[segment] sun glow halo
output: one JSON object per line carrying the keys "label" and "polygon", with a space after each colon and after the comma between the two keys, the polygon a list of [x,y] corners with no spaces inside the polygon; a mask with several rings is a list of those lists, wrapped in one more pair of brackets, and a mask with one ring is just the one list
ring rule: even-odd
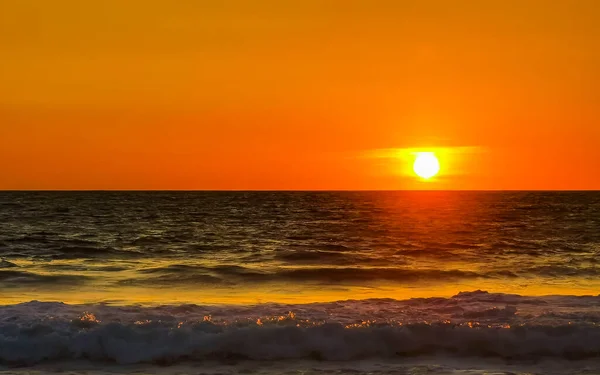
{"label": "sun glow halo", "polygon": [[417,152],[413,166],[413,170],[415,174],[424,179],[429,179],[437,175],[440,169],[440,165],[435,153],[431,152]]}

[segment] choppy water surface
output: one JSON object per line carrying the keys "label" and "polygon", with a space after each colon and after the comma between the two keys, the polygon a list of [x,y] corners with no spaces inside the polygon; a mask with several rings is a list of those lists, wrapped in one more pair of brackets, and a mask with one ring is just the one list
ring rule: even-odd
{"label": "choppy water surface", "polygon": [[[2,192],[0,202],[0,366],[43,366],[48,363],[78,363],[73,368],[89,373],[97,370],[79,362],[125,366],[164,364],[189,366],[179,372],[197,373],[197,363],[214,363],[202,371],[262,373],[345,373],[353,369],[373,373],[487,373],[557,373],[599,373],[600,343],[600,193],[590,192],[67,192]],[[560,364],[540,365],[557,359]]]}

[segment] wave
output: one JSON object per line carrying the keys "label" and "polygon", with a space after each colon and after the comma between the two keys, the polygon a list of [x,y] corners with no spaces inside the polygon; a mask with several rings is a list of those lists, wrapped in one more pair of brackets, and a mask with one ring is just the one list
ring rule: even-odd
{"label": "wave", "polygon": [[335,251],[344,252],[353,250],[349,247],[341,244],[323,244],[318,246],[320,249],[328,251]]}
{"label": "wave", "polygon": [[436,280],[441,280],[448,281],[469,278],[485,277],[485,276],[471,271],[451,270],[418,270],[391,268],[332,268],[300,268],[282,271],[278,273],[278,277],[284,279],[317,281],[322,282],[337,282],[344,281],[355,282],[379,280],[396,281]]}
{"label": "wave", "polygon": [[454,270],[418,270],[382,267],[363,268],[343,267],[276,268],[268,269],[263,271],[234,265],[227,265],[211,267],[196,265],[175,264],[169,266],[145,269],[138,271],[142,277],[125,280],[121,283],[130,284],[138,284],[162,282],[167,283],[189,283],[204,282],[211,283],[252,282],[274,282],[283,281],[306,282],[367,282],[381,280],[398,282],[425,281],[454,281],[462,279],[469,279],[499,277],[504,277],[508,276],[507,272],[482,274],[470,271]]}
{"label": "wave", "polygon": [[18,267],[17,265],[11,262],[7,261],[3,259],[0,259],[0,269],[5,268],[14,268]]}
{"label": "wave", "polygon": [[14,258],[56,259],[56,260],[65,259],[94,258],[107,258],[112,257],[116,258],[130,256],[140,256],[139,252],[121,250],[111,247],[105,247],[98,243],[93,241],[78,239],[71,239],[67,241],[61,241],[64,243],[57,246],[55,241],[49,240],[44,236],[36,234],[19,237],[6,239],[4,240],[13,244],[5,247],[0,246],[0,253],[3,257]]}
{"label": "wave", "polygon": [[[552,265],[524,268],[520,270],[480,270],[476,271],[456,269],[415,269],[401,266],[401,261],[394,260],[396,267],[386,267],[383,259],[363,262],[371,266],[353,267],[336,258],[337,265],[316,266],[318,254],[293,254],[299,256],[307,266],[284,267],[278,266],[256,268],[233,265],[208,266],[189,264],[172,264],[167,266],[148,268],[137,268],[148,263],[140,262],[138,266],[134,265],[109,264],[94,255],[94,251],[111,252],[110,248],[100,249],[86,249],[71,247],[63,253],[55,254],[50,257],[39,257],[35,260],[58,260],[83,258],[101,261],[103,264],[57,264],[52,262],[40,263],[36,267],[44,272],[32,271],[6,260],[0,261],[0,282],[19,280],[30,283],[58,283],[71,281],[80,282],[100,277],[87,271],[113,273],[128,270],[132,271],[114,281],[118,285],[158,285],[181,286],[198,284],[217,285],[235,285],[241,283],[317,283],[371,285],[378,282],[389,282],[401,284],[425,282],[430,283],[456,282],[463,280],[503,280],[524,277],[571,277],[575,276],[594,277],[599,275],[600,270],[595,267],[578,268],[567,266],[556,266]],[[80,273],[76,277],[69,273]]]}
{"label": "wave", "polygon": [[26,205],[22,204],[22,203],[7,201],[0,201],[0,208],[17,209],[21,209],[26,208]]}
{"label": "wave", "polygon": [[141,273],[150,274],[164,274],[166,275],[173,274],[181,276],[190,275],[198,275],[203,273],[207,273],[224,277],[231,276],[257,277],[266,276],[264,273],[240,266],[234,265],[223,265],[210,267],[197,265],[174,264],[169,266],[145,269],[140,271]]}
{"label": "wave", "polygon": [[81,275],[66,275],[64,274],[58,275],[38,274],[25,271],[7,270],[0,270],[0,286],[5,287],[15,287],[22,286],[19,284],[38,284],[42,285],[47,284],[66,284],[81,283],[87,280],[88,277]]}
{"label": "wave", "polygon": [[600,268],[596,267],[574,267],[562,265],[544,265],[542,266],[532,267],[524,270],[523,273],[527,273],[539,275],[543,276],[556,277],[581,276],[588,277],[595,277],[600,275]]}
{"label": "wave", "polygon": [[[277,259],[279,259],[297,264],[299,262],[325,262],[329,261],[338,262],[343,259],[348,257],[348,255],[340,252],[320,251],[309,251],[307,250],[303,251],[299,250],[301,251],[288,252],[277,255]],[[356,260],[352,259],[351,262],[356,262]]]}
{"label": "wave", "polygon": [[43,234],[34,234],[24,235],[16,237],[5,238],[2,242],[9,244],[19,244],[40,243],[44,243],[42,244],[48,243],[48,239],[47,235],[42,233]]}
{"label": "wave", "polygon": [[[573,360],[600,358],[600,296],[564,296],[530,297],[476,291],[459,294],[450,298],[427,298],[406,300],[378,299],[297,305],[278,304],[215,306],[192,305],[143,307],[139,306],[79,305],[37,302],[0,306],[0,365],[31,365],[51,361],[89,360],[98,362],[169,364],[187,361],[214,359],[279,360],[292,359],[316,359],[324,361],[335,361],[433,356],[496,358],[516,360],[534,360],[546,358]],[[561,306],[555,312],[548,312],[549,305]]]}
{"label": "wave", "polygon": [[[369,255],[345,252],[313,250],[296,250],[289,252],[285,252],[275,255],[275,259],[280,260],[288,264],[299,265],[328,264],[339,266],[350,266],[359,264],[363,266],[366,265],[390,265],[390,258],[382,258]],[[405,264],[404,260],[394,258],[392,262],[396,265]]]}
{"label": "wave", "polygon": [[121,252],[114,248],[107,247],[87,246],[81,245],[76,246],[62,246],[51,250],[58,252],[59,254],[54,255],[53,258],[65,259],[76,258],[103,257],[107,255],[116,254],[125,254],[128,252]]}
{"label": "wave", "polygon": [[44,270],[57,271],[82,272],[88,271],[99,272],[119,272],[129,270],[129,268],[124,266],[114,265],[92,265],[82,262],[78,264],[56,264],[50,263],[42,265]]}
{"label": "wave", "polygon": [[211,267],[196,265],[174,264],[168,266],[142,269],[137,272],[144,277],[131,278],[119,281],[120,284],[127,285],[144,285],[150,283],[168,285],[173,284],[177,285],[186,284],[231,284],[235,281],[268,281],[269,275],[261,272],[248,269],[244,267],[232,265],[226,265]]}
{"label": "wave", "polygon": [[189,326],[167,326],[163,324],[140,324],[125,325],[116,323],[108,325],[92,324],[74,324],[62,330],[42,326],[11,332],[12,337],[0,339],[0,363],[12,365],[30,365],[47,361],[86,359],[93,361],[109,361],[121,364],[152,363],[164,364],[195,360],[220,359],[275,360],[294,359],[347,360],[438,355],[493,357],[516,360],[529,360],[543,358],[561,358],[576,360],[600,357],[600,330],[558,329],[551,327],[539,327],[534,330],[491,328],[476,328],[436,325],[410,325],[402,327],[373,327],[349,329],[339,324],[328,324],[307,328],[285,326],[271,327],[247,327],[223,328],[210,323],[200,323]]}

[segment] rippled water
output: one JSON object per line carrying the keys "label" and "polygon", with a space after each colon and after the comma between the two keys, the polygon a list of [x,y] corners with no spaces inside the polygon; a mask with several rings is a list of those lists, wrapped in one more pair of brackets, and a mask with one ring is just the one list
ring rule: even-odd
{"label": "rippled water", "polygon": [[272,373],[491,374],[600,374],[600,257],[600,192],[68,192],[4,192],[0,194],[0,366],[43,366],[40,371],[117,372],[160,372],[155,364],[178,366],[178,373],[197,373],[201,363],[203,373]]}
{"label": "rippled water", "polygon": [[231,302],[300,300],[305,302],[351,298],[452,295],[465,290],[485,289],[491,291],[531,294],[591,294],[600,289],[598,259],[600,252],[600,193],[592,192],[283,192],[202,192],[54,193],[0,193],[0,282],[4,290],[2,300],[20,302],[33,298],[87,302],[102,300],[117,300],[122,302],[217,301]]}

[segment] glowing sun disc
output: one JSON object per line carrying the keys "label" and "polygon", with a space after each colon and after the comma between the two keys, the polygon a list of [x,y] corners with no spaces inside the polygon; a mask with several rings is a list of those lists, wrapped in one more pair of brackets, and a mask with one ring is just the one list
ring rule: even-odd
{"label": "glowing sun disc", "polygon": [[417,152],[415,160],[413,166],[413,171],[420,177],[424,179],[428,179],[438,174],[440,167],[439,161],[433,152]]}

